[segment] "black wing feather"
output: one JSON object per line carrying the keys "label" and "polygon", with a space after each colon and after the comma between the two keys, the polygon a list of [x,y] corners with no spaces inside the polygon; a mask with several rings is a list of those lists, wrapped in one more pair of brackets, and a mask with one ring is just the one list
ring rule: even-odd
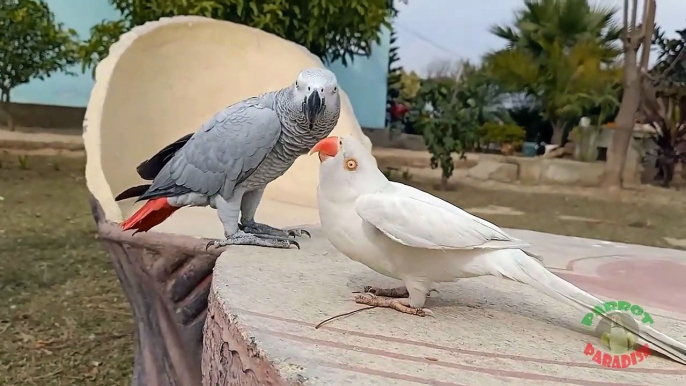
{"label": "black wing feather", "polygon": [[151,185],[152,184],[143,184],[145,185],[140,185],[129,188],[119,194],[115,199],[115,201],[120,201],[126,199],[140,196],[146,192]]}
{"label": "black wing feather", "polygon": [[159,173],[165,164],[169,162],[176,152],[182,148],[195,133],[190,133],[177,140],[164,148],[148,160],[142,162],[136,169],[139,176],[145,180],[152,181]]}

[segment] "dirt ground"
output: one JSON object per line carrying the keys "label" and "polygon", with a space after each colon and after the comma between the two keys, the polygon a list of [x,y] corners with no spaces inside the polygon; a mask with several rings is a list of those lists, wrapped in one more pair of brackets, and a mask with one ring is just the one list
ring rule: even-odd
{"label": "dirt ground", "polygon": [[99,385],[106,386],[130,384],[132,327],[128,304],[123,296],[109,260],[95,238],[95,225],[90,213],[85,184],[83,158],[51,158],[30,156],[20,162],[19,155],[1,154],[0,159],[0,267],[0,380],[0,385]]}
{"label": "dirt ground", "polygon": [[[0,213],[0,271],[0,367],[0,385],[96,385],[101,386],[124,385],[130,383],[132,326],[128,305],[120,289],[108,257],[102,250],[94,235],[95,227],[89,208],[84,178],[84,158],[75,157],[30,155],[25,157],[3,151],[0,155]],[[615,197],[592,190],[557,188],[524,187],[458,182],[453,191],[435,192],[429,179],[407,172],[408,183],[425,189],[501,226],[657,246],[670,246],[666,239],[686,239],[686,229],[683,225],[686,208],[684,192],[651,189],[625,192]],[[403,180],[403,173],[395,173],[391,178]]]}

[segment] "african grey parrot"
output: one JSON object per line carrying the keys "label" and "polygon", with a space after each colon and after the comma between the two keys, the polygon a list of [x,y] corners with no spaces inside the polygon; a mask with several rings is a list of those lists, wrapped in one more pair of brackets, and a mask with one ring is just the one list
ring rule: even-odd
{"label": "african grey parrot", "polygon": [[283,230],[255,222],[254,217],[266,185],[285,173],[298,157],[306,153],[320,140],[326,137],[334,129],[340,114],[340,102],[337,80],[334,74],[326,69],[315,68],[303,70],[292,85],[279,90],[246,99],[225,108],[209,120],[195,133],[184,136],[141,164],[137,170],[142,178],[152,180],[152,184],[132,187],[121,193],[116,201],[138,196],[138,200],[148,200],[144,206],[119,225],[125,230],[147,231],[162,222],[178,209],[185,206],[210,206],[216,209],[224,228],[226,240],[212,240],[207,246],[248,245],[283,248],[299,244],[288,237],[310,234],[303,230]]}
{"label": "african grey parrot", "polygon": [[[432,314],[430,310],[423,308],[427,296],[439,282],[450,282],[457,279],[490,275],[522,282],[586,312],[595,312],[606,318],[602,301],[548,271],[535,256],[521,249],[529,244],[512,237],[496,226],[430,194],[406,185],[389,181],[379,169],[373,155],[354,137],[341,138],[333,136],[324,139],[314,146],[310,153],[318,153],[320,161],[318,204],[321,224],[325,235],[337,250],[381,274],[403,281],[404,287],[391,289],[366,287],[364,293],[356,297],[356,302],[373,306],[389,307],[402,312],[423,316]],[[624,326],[638,337],[635,341],[686,365],[686,346],[646,325],[641,324],[639,329]]]}

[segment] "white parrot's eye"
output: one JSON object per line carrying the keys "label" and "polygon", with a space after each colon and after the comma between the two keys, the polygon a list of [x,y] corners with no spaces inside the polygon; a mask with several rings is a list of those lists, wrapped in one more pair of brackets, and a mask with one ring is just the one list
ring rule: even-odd
{"label": "white parrot's eye", "polygon": [[332,93],[335,93],[333,94],[337,93],[338,89],[337,87],[334,87],[332,91]]}
{"label": "white parrot's eye", "polygon": [[358,165],[357,161],[356,160],[352,158],[349,158],[345,160],[345,168],[350,171],[354,171],[357,169]]}
{"label": "white parrot's eye", "polygon": [[298,89],[299,89],[299,84],[297,80],[295,83],[295,88]]}

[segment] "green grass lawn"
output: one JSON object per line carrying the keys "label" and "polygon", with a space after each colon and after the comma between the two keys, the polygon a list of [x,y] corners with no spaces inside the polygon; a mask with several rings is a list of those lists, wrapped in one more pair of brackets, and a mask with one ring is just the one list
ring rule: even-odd
{"label": "green grass lawn", "polygon": [[[103,251],[95,237],[95,226],[91,216],[83,174],[85,160],[77,158],[28,157],[26,163],[20,163],[15,155],[2,154],[0,160],[0,295],[0,385],[100,385],[104,386],[125,385],[130,382],[132,326],[128,305],[121,291],[108,257]],[[462,185],[457,192],[432,192],[465,208],[499,205],[522,211],[525,215],[482,215],[487,219],[505,227],[523,228],[562,234],[660,246],[668,246],[663,237],[686,238],[686,228],[683,224],[686,207],[683,203],[653,204],[649,202],[617,203],[571,195],[480,189]],[[605,221],[597,224],[559,220],[558,215],[589,217]]]}

